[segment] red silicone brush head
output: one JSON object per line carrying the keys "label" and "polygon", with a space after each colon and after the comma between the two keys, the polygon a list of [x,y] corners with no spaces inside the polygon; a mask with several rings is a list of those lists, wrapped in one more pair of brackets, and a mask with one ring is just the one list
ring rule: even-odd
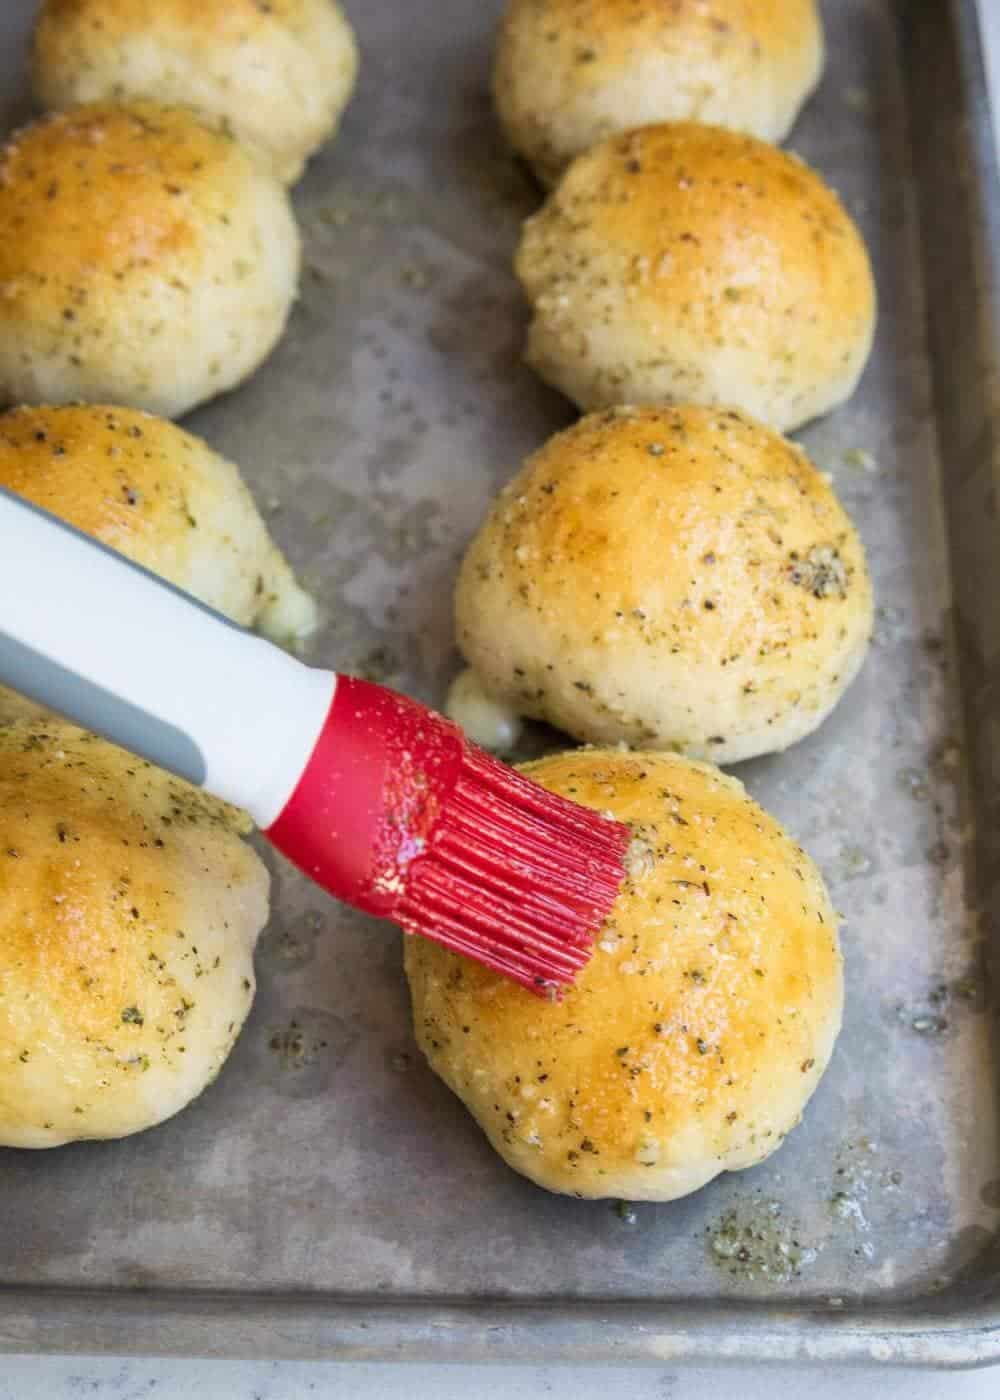
{"label": "red silicone brush head", "polygon": [[456,725],[407,698],[362,681],[340,677],[326,723],[294,795],[266,835],[284,854],[336,897],[477,960],[545,996],[568,984],[589,958],[592,934],[610,911],[625,874],[624,857],[630,835],[626,827],[550,793],[468,743]]}

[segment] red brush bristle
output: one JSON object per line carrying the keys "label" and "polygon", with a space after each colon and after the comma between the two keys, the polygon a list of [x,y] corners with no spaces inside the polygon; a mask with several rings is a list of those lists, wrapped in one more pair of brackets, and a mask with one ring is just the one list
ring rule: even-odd
{"label": "red brush bristle", "polygon": [[466,745],[459,778],[421,856],[410,865],[404,892],[392,915],[404,928],[477,960],[542,995],[557,994],[589,960],[592,934],[610,911],[625,875],[624,858],[630,835],[626,827],[549,792],[480,751]]}
{"label": "red brush bristle", "polygon": [[455,725],[414,701],[364,681],[340,677],[323,729],[294,794],[266,833],[275,845],[336,897],[481,962],[542,995],[555,996],[589,960],[591,936],[610,911],[625,875],[624,858],[630,835],[626,827],[550,793],[467,743]]}

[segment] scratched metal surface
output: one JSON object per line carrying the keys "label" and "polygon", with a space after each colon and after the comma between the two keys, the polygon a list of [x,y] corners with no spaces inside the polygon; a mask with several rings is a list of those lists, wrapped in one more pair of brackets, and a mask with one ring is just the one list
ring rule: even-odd
{"label": "scratched metal surface", "polygon": [[[846,920],[847,1021],[831,1067],[801,1126],[771,1161],[674,1205],[627,1210],[551,1197],[511,1174],[414,1050],[397,934],[335,907],[273,858],[274,916],[259,949],[260,990],[252,1017],[221,1079],[178,1119],[132,1140],[36,1154],[0,1151],[0,1347],[294,1355],[650,1358],[801,1355],[967,1362],[1000,1352],[997,1230],[1000,1220],[993,998],[989,990],[990,874],[1000,815],[990,780],[995,698],[997,526],[992,488],[995,287],[983,219],[997,211],[975,160],[985,121],[974,74],[959,83],[947,5],[910,5],[904,25],[890,0],[828,0],[828,73],[789,143],[830,178],[860,222],[875,262],[882,308],[874,359],[854,400],[801,436],[856,518],[869,551],[880,605],[876,643],[863,675],[824,730],[786,755],[742,766],[740,775],[819,860]],[[531,182],[503,152],[491,119],[486,80],[497,1],[437,0],[411,19],[403,0],[346,0],[364,52],[361,85],[337,143],[317,159],[294,196],[308,251],[302,295],[283,345],[248,386],[193,416],[189,425],[241,464],[279,539],[327,612],[312,658],[440,701],[455,669],[449,602],[457,560],[498,484],[571,413],[519,363],[526,316],[509,267],[521,220],[539,201]],[[9,0],[2,8],[1,80],[8,122],[23,114],[23,52],[32,0]],[[727,1241],[749,1226],[751,1259],[733,1257]]]}

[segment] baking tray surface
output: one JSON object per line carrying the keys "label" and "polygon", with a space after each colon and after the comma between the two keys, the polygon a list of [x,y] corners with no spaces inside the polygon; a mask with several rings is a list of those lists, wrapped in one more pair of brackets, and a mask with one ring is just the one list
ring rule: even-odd
{"label": "baking tray surface", "polygon": [[[861,527],[879,601],[876,640],[863,674],[823,730],[785,755],[740,766],[739,775],[819,861],[845,919],[848,1012],[833,1062],[801,1125],[772,1160],[673,1205],[628,1207],[551,1197],[510,1172],[414,1048],[397,933],[333,905],[273,855],[273,917],[260,945],[257,1006],[220,1080],[176,1120],[134,1139],[43,1153],[0,1152],[0,1348],[300,1356],[626,1359],[848,1357],[963,1364],[1000,1357],[1000,1183],[994,1002],[989,975],[1000,812],[990,750],[998,708],[996,457],[996,180],[972,5],[828,0],[828,72],[789,144],[828,176],[862,226],[874,259],[882,308],[874,358],[853,401],[800,436]],[[459,557],[499,484],[572,413],[520,363],[527,315],[510,268],[520,223],[541,196],[498,139],[487,90],[497,0],[437,0],[414,17],[402,0],[346,0],[364,52],[360,86],[337,142],[314,161],[294,196],[307,250],[302,292],[286,340],[251,383],[186,422],[241,465],[275,534],[322,603],[326,620],[310,656],[440,703],[455,669],[450,596]],[[35,6],[9,0],[0,16],[0,82],[8,124],[25,114],[23,41]],[[528,742],[537,752],[555,737],[536,729]]]}

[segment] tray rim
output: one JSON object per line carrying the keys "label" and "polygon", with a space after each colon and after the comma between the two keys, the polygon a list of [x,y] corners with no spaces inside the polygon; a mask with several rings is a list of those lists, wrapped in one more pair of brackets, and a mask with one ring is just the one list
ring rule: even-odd
{"label": "tray rim", "polygon": [[[860,1363],[946,1369],[967,1369],[1000,1364],[1000,1296],[970,1305],[945,1294],[871,1306],[863,1300],[837,1309],[828,1300],[658,1301],[620,1299],[399,1298],[205,1289],[91,1289],[0,1285],[0,1353],[119,1355],[240,1359],[424,1362],[450,1361],[596,1364]],[[1000,328],[1000,175],[976,0],[947,0],[941,22],[951,25],[961,73],[972,178],[968,191],[976,226],[972,234],[990,256],[987,317]]]}
{"label": "tray rim", "polygon": [[857,1363],[966,1370],[1000,1363],[1000,1299],[962,1310],[959,1320],[921,1301],[873,1308],[862,1303],[835,1311],[827,1304],[663,1302],[476,1299],[396,1300],[262,1292],[39,1289],[0,1289],[0,1353],[188,1356],[198,1358],[423,1362],[489,1362],[602,1364]]}

